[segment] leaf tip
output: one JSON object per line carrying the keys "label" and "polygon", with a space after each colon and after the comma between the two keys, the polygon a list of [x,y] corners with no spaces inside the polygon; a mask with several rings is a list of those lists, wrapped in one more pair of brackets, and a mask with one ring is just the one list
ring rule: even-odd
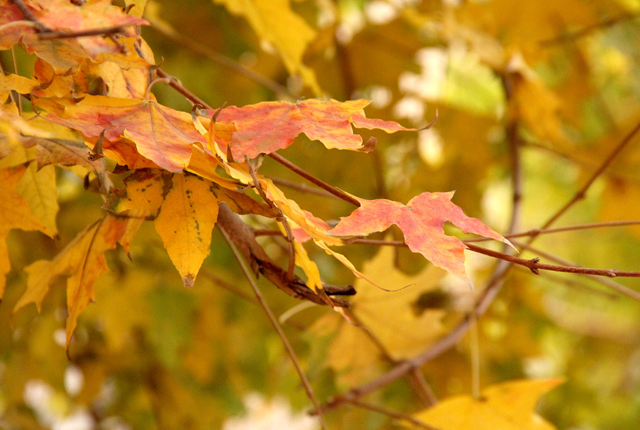
{"label": "leaf tip", "polygon": [[184,287],[193,287],[195,282],[195,275],[193,274],[189,274],[184,277],[183,278],[183,283]]}
{"label": "leaf tip", "polygon": [[518,253],[519,253],[519,250],[507,239],[503,237],[501,240],[504,243],[508,245]]}

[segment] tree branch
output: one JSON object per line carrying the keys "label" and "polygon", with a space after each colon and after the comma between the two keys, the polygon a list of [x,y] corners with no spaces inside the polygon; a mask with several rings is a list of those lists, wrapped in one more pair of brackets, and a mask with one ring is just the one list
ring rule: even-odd
{"label": "tree branch", "polygon": [[[591,274],[585,274],[585,276],[618,292],[640,301],[640,293],[609,279]],[[514,241],[514,244],[544,257],[550,260],[566,266],[581,267],[571,262],[532,247],[531,245]]]}
{"label": "tree branch", "polygon": [[317,178],[291,162],[278,154],[276,152],[268,154],[268,156],[314,184],[339,198],[352,204],[360,208],[360,202],[349,194],[344,192]]}
{"label": "tree branch", "polygon": [[42,40],[64,39],[94,36],[107,36],[117,34],[123,31],[126,27],[132,25],[119,25],[119,26],[91,29],[74,32],[70,31],[48,31],[39,33],[38,38]]}
{"label": "tree branch", "polygon": [[[573,205],[580,200],[585,198],[587,191],[595,181],[609,166],[612,162],[623,150],[640,130],[640,123],[638,123],[631,132],[629,132],[625,138],[619,143],[584,185],[565,206],[559,210],[540,228],[541,230],[546,229],[549,227],[569,209]],[[534,234],[529,242],[530,244],[536,237]]]}
{"label": "tree branch", "polygon": [[395,418],[401,420],[406,421],[414,426],[425,429],[430,430],[441,430],[437,428],[417,419],[412,416],[400,413],[381,406],[377,405],[358,399],[353,398],[348,400],[348,402],[357,406]]}
{"label": "tree branch", "polygon": [[547,47],[562,43],[573,41],[588,35],[598,30],[614,26],[615,25],[638,17],[638,14],[625,14],[619,16],[610,18],[584,28],[580,30],[538,42],[542,47]]}

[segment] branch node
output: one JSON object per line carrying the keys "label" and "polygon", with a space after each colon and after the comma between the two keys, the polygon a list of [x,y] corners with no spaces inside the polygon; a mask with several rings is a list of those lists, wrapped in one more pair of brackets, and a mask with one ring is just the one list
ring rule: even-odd
{"label": "branch node", "polygon": [[536,265],[540,260],[539,256],[530,260],[530,265],[529,267],[531,271],[532,272],[537,275],[541,275],[540,274],[539,270],[535,267]]}

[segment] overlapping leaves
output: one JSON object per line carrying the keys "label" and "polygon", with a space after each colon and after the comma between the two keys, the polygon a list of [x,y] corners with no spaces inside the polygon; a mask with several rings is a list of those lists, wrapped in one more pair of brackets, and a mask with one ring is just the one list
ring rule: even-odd
{"label": "overlapping leaves", "polygon": [[[23,197],[9,196],[17,210],[27,205],[32,216],[15,217],[3,224],[10,228],[38,229],[54,235],[56,207],[40,196],[54,193],[43,188],[56,182],[36,178],[54,174],[52,165],[79,168],[98,180],[100,193],[111,193],[106,206],[112,213],[84,230],[53,261],[39,261],[28,267],[28,289],[16,308],[35,302],[39,307],[55,275],[70,276],[67,283],[69,316],[67,346],[79,315],[93,298],[92,283],[107,270],[104,252],[121,243],[126,250],[142,221],[152,219],[171,259],[187,286],[192,285],[210,249],[211,233],[217,222],[219,202],[224,202],[236,213],[262,216],[290,223],[297,231],[347,266],[357,276],[365,278],[344,255],[329,247],[344,245],[339,236],[368,234],[396,224],[403,230],[409,247],[462,279],[466,279],[462,242],[441,232],[447,219],[467,231],[502,241],[501,237],[477,220],[466,217],[450,200],[451,194],[421,194],[406,205],[386,200],[370,201],[360,200],[361,207],[333,228],[284,194],[272,180],[252,171],[244,161],[289,147],[300,133],[330,148],[369,152],[372,148],[352,128],[377,129],[390,133],[412,130],[393,122],[367,118],[363,112],[369,101],[305,100],[297,103],[267,102],[212,111],[204,119],[159,104],[150,92],[154,71],[146,67],[154,56],[136,32],[126,31],[127,38],[115,40],[98,37],[53,41],[40,40],[31,22],[23,39],[12,30],[25,17],[12,5],[0,4],[5,12],[0,29],[0,41],[7,47],[20,42],[39,56],[32,79],[14,75],[0,79],[0,97],[6,99],[11,91],[26,94],[48,122],[82,134],[85,146],[65,136],[43,135],[22,136],[0,148],[14,158],[3,172],[8,178],[29,177],[21,187],[9,188]],[[44,15],[43,2],[32,0],[25,3],[36,19],[50,30],[80,31],[97,24],[102,27],[140,25],[146,22],[101,0],[78,6],[56,0],[52,12]],[[309,86],[314,87],[315,79],[302,64],[301,57],[310,36],[297,48],[282,43],[282,34],[257,25],[269,18],[267,2],[256,0],[243,5],[232,2],[224,2],[235,13],[245,15],[281,52],[289,69],[300,72]],[[300,243],[294,243],[295,262],[308,275],[307,285],[314,290],[322,289],[321,273]],[[136,171],[124,181],[124,190],[113,190],[102,157],[110,157],[121,166],[120,171]],[[97,77],[107,86],[109,95],[88,95],[89,89]],[[291,15],[292,20],[305,27],[298,17]],[[28,168],[16,166],[31,161]],[[269,202],[258,201],[259,193]],[[2,263],[3,274],[9,269]]]}

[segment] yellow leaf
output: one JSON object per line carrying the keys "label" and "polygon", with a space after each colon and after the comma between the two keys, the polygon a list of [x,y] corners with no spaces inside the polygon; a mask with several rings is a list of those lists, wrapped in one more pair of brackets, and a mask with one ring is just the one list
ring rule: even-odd
{"label": "yellow leaf", "polygon": [[313,71],[302,63],[303,57],[309,43],[316,37],[316,32],[299,16],[292,11],[289,4],[289,0],[213,0],[218,4],[223,4],[234,14],[244,16],[249,22],[259,37],[274,45],[282,57],[283,62],[290,73],[300,75],[307,86],[312,89],[317,96],[322,94]]}
{"label": "yellow leaf", "polygon": [[125,0],[125,4],[126,6],[125,10],[128,9],[128,15],[137,17],[141,18],[144,12],[146,4],[147,4],[147,0]]}
{"label": "yellow leaf", "polygon": [[32,162],[26,170],[16,188],[16,190],[28,203],[32,213],[36,215],[46,227],[45,233],[51,237],[57,235],[56,217],[58,210],[57,193],[55,168],[52,164],[37,170],[36,162]]}
{"label": "yellow leaf", "polygon": [[38,81],[14,74],[6,75],[0,74],[0,103],[5,103],[9,96],[11,90],[18,92],[20,94],[27,94],[40,84]]}
{"label": "yellow leaf", "polygon": [[392,358],[399,360],[411,358],[428,347],[431,343],[447,332],[442,320],[447,312],[443,309],[429,309],[419,313],[413,311],[413,306],[422,295],[435,290],[446,271],[431,265],[417,275],[409,276],[398,270],[394,265],[394,250],[390,247],[382,247],[376,256],[364,265],[363,272],[366,277],[374,280],[386,289],[399,291],[387,292],[364,284],[362,280],[356,280],[355,287],[358,293],[352,300],[352,310],[359,320],[382,344]]}
{"label": "yellow leaf", "polygon": [[489,387],[481,392],[481,399],[477,400],[469,396],[457,396],[443,401],[431,408],[414,416],[420,420],[441,430],[552,430],[556,428],[534,412],[539,398],[548,391],[562,383],[562,378],[541,380],[527,380],[513,381]]}
{"label": "yellow leaf", "polygon": [[316,245],[323,249],[327,254],[331,255],[351,270],[356,277],[363,279],[375,286],[378,285],[371,280],[365,275],[357,270],[355,267],[344,255],[332,250],[322,241],[316,240]]}
{"label": "yellow leaf", "polygon": [[309,257],[302,244],[296,241],[293,242],[295,249],[295,262],[304,272],[307,276],[308,279],[306,285],[314,291],[317,292],[318,290],[323,288],[318,267]]}
{"label": "yellow leaf", "polygon": [[158,211],[163,202],[165,193],[165,186],[171,186],[171,180],[169,175],[163,175],[161,170],[153,169],[142,169],[129,176],[124,180],[125,188],[125,193],[117,202],[113,203],[109,202],[107,208],[118,213],[135,210],[144,212],[144,216],[154,214]]}
{"label": "yellow leaf", "polygon": [[[126,275],[123,279],[113,279],[108,275],[103,278],[107,282],[100,281],[96,283],[96,291],[100,298],[96,312],[103,311],[99,313],[101,322],[104,324],[103,331],[107,345],[117,352],[127,346],[127,338],[137,328],[146,327],[150,324],[151,316],[150,310],[151,306],[148,299],[149,292],[155,287],[154,277],[140,270],[127,270]],[[135,311],[131,311],[131,303],[135,303]]]}
{"label": "yellow leaf", "polygon": [[4,231],[0,230],[0,300],[3,296],[6,283],[6,275],[10,270],[10,263],[8,251],[8,248],[6,244],[6,239],[9,231]]}
{"label": "yellow leaf", "polygon": [[[379,361],[380,352],[376,345],[366,334],[363,329],[357,327],[343,320],[337,335],[333,340],[330,347],[327,359],[327,365],[331,367],[337,374],[339,383],[345,386],[352,386],[357,385],[373,377],[379,369],[380,359]],[[331,323],[322,319],[324,325]],[[335,318],[335,314],[330,316]]]}
{"label": "yellow leaf", "polygon": [[269,178],[260,181],[262,186],[266,188],[266,194],[286,216],[307,232],[314,240],[323,242],[329,245],[341,245],[342,241],[336,237],[330,236],[327,232],[330,228],[326,222],[316,217],[309,212],[300,208],[296,202],[287,198],[284,194]]}
{"label": "yellow leaf", "polygon": [[156,230],[161,237],[172,261],[182,277],[185,286],[193,286],[197,274],[204,260],[210,252],[211,234],[217,220],[218,212],[218,200],[211,190],[211,183],[195,176],[187,176],[179,174],[174,174],[172,180],[173,186],[166,196],[158,216],[155,221]]}
{"label": "yellow leaf", "polygon": [[202,148],[195,144],[192,148],[192,153],[187,170],[190,172],[209,180],[225,188],[232,190],[238,189],[238,183],[231,179],[222,177],[216,172],[216,168],[219,164],[217,160],[205,152]]}
{"label": "yellow leaf", "polygon": [[[92,72],[101,77],[109,89],[108,96],[119,98],[140,99],[144,98],[147,89],[150,82],[150,74],[146,67],[141,68],[137,67],[125,67],[119,58],[118,61],[107,61],[97,64],[92,64],[89,66]],[[150,64],[154,64],[155,62],[153,53],[147,43],[140,37],[140,44],[135,46],[135,51],[145,60]],[[134,9],[139,9],[135,6],[129,14],[133,14]],[[135,3],[142,3],[140,0]]]}
{"label": "yellow leaf", "polygon": [[9,168],[0,170],[0,280],[0,298],[2,298],[5,285],[5,275],[10,271],[10,266],[7,247],[5,241],[10,230],[16,228],[24,230],[38,230],[46,233],[48,229],[44,224],[39,217],[33,213],[28,202],[20,195],[17,189],[19,183],[26,171],[26,167],[20,166],[15,168]]}
{"label": "yellow leaf", "polygon": [[39,312],[43,300],[49,289],[51,281],[58,276],[70,276],[67,281],[67,302],[68,314],[66,328],[66,345],[68,349],[79,315],[94,298],[93,283],[103,274],[109,271],[104,254],[106,250],[114,248],[126,230],[129,220],[108,214],[84,230],[61,252],[52,261],[40,260],[24,268],[28,275],[27,282],[27,289],[14,308],[15,312],[30,303],[35,303]]}
{"label": "yellow leaf", "polygon": [[566,140],[562,130],[558,113],[562,105],[560,98],[530,69],[521,56],[515,56],[510,61],[509,66],[513,73],[514,81],[513,97],[515,109],[509,114],[521,120],[541,139],[549,139],[555,142],[562,142]]}

